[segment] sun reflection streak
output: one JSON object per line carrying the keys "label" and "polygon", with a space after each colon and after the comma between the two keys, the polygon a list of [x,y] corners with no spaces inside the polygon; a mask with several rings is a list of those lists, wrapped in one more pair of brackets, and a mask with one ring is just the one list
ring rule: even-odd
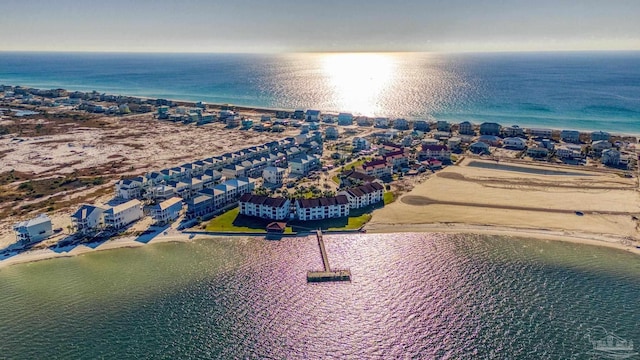
{"label": "sun reflection streak", "polygon": [[340,109],[349,111],[359,114],[373,116],[383,110],[380,101],[386,89],[391,83],[395,75],[397,66],[393,55],[388,54],[360,53],[349,53],[345,54],[328,54],[323,56],[322,63],[322,69],[333,92],[334,99],[333,103],[337,104]]}

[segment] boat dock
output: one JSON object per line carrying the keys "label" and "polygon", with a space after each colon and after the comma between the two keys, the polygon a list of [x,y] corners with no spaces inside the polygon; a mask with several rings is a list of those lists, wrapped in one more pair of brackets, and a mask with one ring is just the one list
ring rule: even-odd
{"label": "boat dock", "polygon": [[323,263],[324,269],[323,271],[308,271],[307,276],[307,282],[317,282],[340,281],[351,281],[351,275],[350,270],[331,270],[321,230],[320,229],[316,231],[317,239]]}

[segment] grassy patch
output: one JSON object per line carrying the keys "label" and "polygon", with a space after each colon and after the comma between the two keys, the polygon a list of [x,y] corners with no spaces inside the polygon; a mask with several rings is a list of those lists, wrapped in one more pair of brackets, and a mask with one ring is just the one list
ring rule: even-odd
{"label": "grassy patch", "polygon": [[332,177],[333,182],[334,182],[339,185],[340,184],[340,180],[338,175],[336,175]]}
{"label": "grassy patch", "polygon": [[[239,207],[236,207],[212,219],[206,226],[206,231],[221,232],[257,232],[266,233],[266,226],[272,221],[253,217],[250,217],[239,214]],[[285,229],[285,233],[292,233],[292,228],[289,226]]]}
{"label": "grassy patch", "polygon": [[389,191],[388,191],[384,193],[383,197],[384,205],[386,205],[390,204],[395,201],[395,195],[393,192]]}

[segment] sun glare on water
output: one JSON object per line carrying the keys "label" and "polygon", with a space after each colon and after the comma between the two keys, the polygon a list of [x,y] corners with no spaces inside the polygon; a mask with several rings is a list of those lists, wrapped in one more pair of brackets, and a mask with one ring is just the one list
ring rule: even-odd
{"label": "sun glare on water", "polygon": [[396,71],[396,65],[393,55],[379,54],[328,54],[323,56],[322,63],[322,69],[333,92],[334,97],[339,109],[345,110],[364,115],[375,115],[382,110],[380,100],[386,89],[390,84]]}

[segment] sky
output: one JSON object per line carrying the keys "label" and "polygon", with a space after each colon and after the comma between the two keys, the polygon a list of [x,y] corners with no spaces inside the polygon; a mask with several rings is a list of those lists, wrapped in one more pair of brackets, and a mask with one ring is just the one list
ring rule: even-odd
{"label": "sky", "polygon": [[180,0],[72,0],[1,0],[0,5],[0,51],[99,51],[152,52],[231,52],[254,53],[268,52],[379,51],[524,51],[567,50],[640,50],[640,0],[384,0]]}

